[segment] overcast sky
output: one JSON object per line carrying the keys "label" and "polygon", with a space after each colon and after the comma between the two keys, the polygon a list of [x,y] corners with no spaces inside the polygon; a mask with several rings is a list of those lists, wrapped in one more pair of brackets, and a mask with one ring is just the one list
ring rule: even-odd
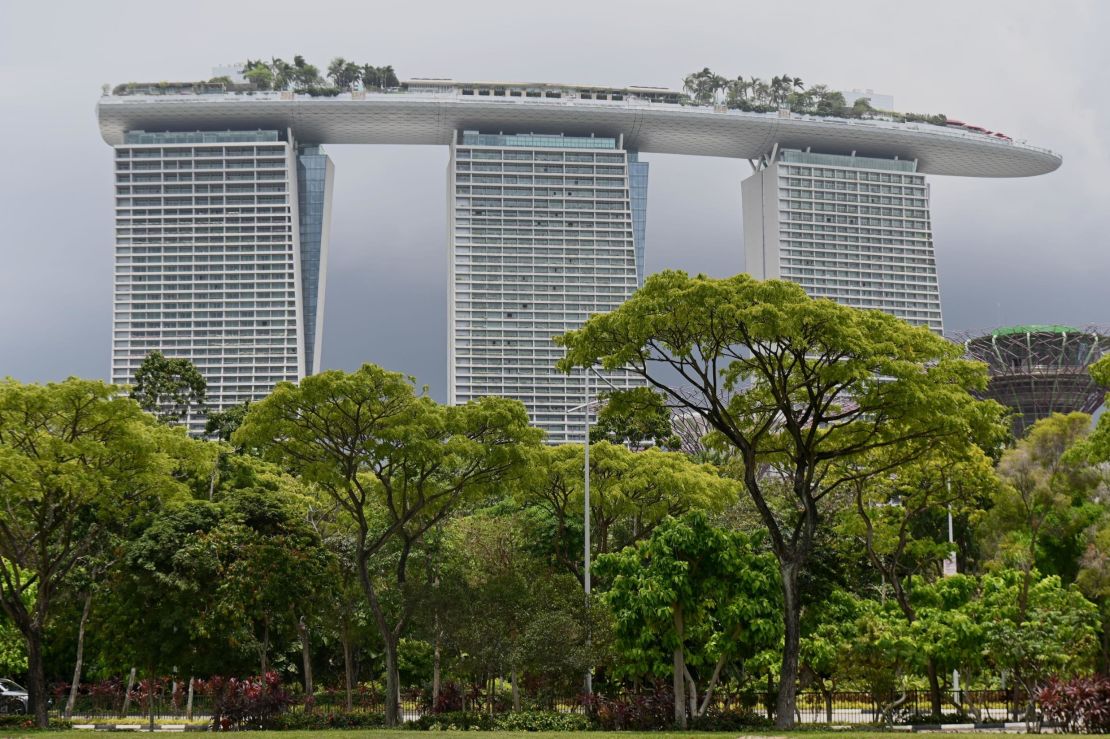
{"label": "overcast sky", "polygon": [[[679,86],[685,73],[708,66],[720,74],[768,77],[784,73],[840,89],[867,88],[894,95],[898,110],[947,114],[1060,152],[1065,164],[1050,176],[1011,180],[931,177],[933,225],[946,328],[952,330],[1018,323],[1110,323],[1110,163],[1106,146],[1110,123],[1110,2],[1021,1],[908,3],[883,1],[575,2],[280,2],[21,2],[0,0],[0,374],[39,382],[74,375],[106,378],[109,364],[112,257],[112,151],[99,137],[94,110],[102,83],[204,79],[214,66],[253,58],[301,54],[322,68],[335,56],[396,68],[400,76]],[[324,340],[324,366],[351,369],[366,360],[413,374],[442,400],[446,384],[446,147],[331,147],[336,173]],[[744,270],[739,183],[751,170],[745,161],[646,154],[651,164],[647,237],[647,271],[675,267],[723,277]]]}

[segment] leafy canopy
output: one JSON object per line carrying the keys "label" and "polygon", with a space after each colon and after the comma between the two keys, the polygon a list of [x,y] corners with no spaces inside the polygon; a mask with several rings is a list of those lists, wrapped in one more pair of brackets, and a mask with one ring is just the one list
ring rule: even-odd
{"label": "leafy canopy", "polygon": [[177,423],[183,420],[191,411],[195,412],[203,410],[206,396],[206,381],[190,360],[183,358],[168,358],[158,351],[152,351],[136,371],[131,394],[143,410],[156,414],[164,423]]}

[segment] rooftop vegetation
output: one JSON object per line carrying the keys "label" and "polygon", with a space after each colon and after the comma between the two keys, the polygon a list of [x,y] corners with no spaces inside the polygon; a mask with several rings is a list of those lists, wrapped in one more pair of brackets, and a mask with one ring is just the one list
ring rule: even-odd
{"label": "rooftop vegetation", "polygon": [[783,109],[802,114],[846,118],[888,118],[898,121],[921,121],[943,126],[947,119],[943,114],[902,113],[874,108],[867,97],[858,98],[850,106],[841,92],[829,89],[824,83],[807,88],[801,78],[787,74],[772,77],[769,81],[753,76],[749,78],[740,75],[733,79],[714,73],[706,66],[700,71],[688,74],[684,79],[683,89],[694,103],[705,105],[723,105],[729,108],[753,112],[772,112]]}
{"label": "rooftop vegetation", "polygon": [[118,85],[113,89],[113,94],[120,95],[143,93],[165,94],[182,93],[210,94],[224,92],[289,91],[317,96],[335,96],[342,92],[361,90],[376,90],[381,91],[402,87],[399,79],[392,65],[377,67],[370,64],[362,64],[339,57],[333,58],[323,76],[318,67],[307,62],[303,56],[297,54],[290,63],[281,58],[247,60],[240,71],[247,83],[237,84],[225,76],[203,81],[143,83],[131,82]]}
{"label": "rooftop vegetation", "polygon": [[[865,96],[849,105],[842,93],[819,84],[807,88],[802,79],[788,74],[772,77],[768,80],[740,75],[733,79],[720,75],[706,67],[685,76],[683,87],[686,99],[679,98],[683,104],[714,105],[750,112],[771,112],[786,110],[801,114],[855,119],[875,118],[906,122],[925,122],[943,126],[948,120],[943,114],[906,113],[876,109]],[[113,95],[186,93],[207,94],[225,92],[288,91],[315,96],[335,96],[343,92],[396,90],[405,88],[393,67],[363,64],[340,57],[333,58],[323,73],[320,68],[307,62],[302,55],[295,55],[291,63],[281,58],[247,60],[241,69],[246,84],[236,84],[226,76],[192,82],[125,83],[114,87]]]}

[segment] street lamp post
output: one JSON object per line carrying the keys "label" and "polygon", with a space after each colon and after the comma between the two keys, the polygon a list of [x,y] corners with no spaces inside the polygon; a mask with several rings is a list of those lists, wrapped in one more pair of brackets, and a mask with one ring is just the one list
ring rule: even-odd
{"label": "street lamp post", "polygon": [[[583,581],[586,604],[589,608],[591,595],[591,543],[590,458],[590,409],[600,403],[599,399],[590,397],[590,373],[592,372],[603,382],[614,390],[620,390],[591,366],[584,369],[584,403],[566,410],[564,416],[564,429],[569,430],[569,418],[571,413],[582,410],[584,414],[584,438],[583,443],[584,465],[584,576]],[[584,681],[585,693],[592,696],[592,670],[588,669]]]}

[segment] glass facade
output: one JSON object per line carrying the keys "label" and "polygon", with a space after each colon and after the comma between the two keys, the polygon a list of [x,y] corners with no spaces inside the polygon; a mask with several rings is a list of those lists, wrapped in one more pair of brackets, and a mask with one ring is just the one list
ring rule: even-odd
{"label": "glass facade", "polygon": [[854,307],[881,310],[940,333],[943,329],[938,281],[931,230],[928,185],[913,161],[850,156],[786,150],[773,162],[744,182],[745,237],[749,271],[758,277],[780,278],[800,284],[811,296],[829,298]]}
{"label": "glass facade", "polygon": [[[582,372],[566,375],[556,371],[553,364],[564,355],[552,338],[580,326],[590,315],[614,310],[639,286],[642,264],[634,233],[633,188],[629,153],[616,147],[616,139],[460,133],[451,149],[449,225],[449,397],[452,404],[496,394],[523,401],[535,425],[545,430],[550,443],[583,440],[584,409],[568,416],[569,409],[587,402]],[[642,381],[626,371],[606,373],[607,379],[618,387],[634,387]],[[592,377],[591,399],[606,385]],[[585,146],[584,142],[610,141],[607,146]],[[641,167],[639,174],[646,191],[646,171]]]}
{"label": "glass facade", "polygon": [[628,150],[629,185],[638,285],[642,286],[645,278],[645,256],[648,180],[649,164],[638,160],[638,152],[634,150]]}
{"label": "glass facade", "polygon": [[316,372],[319,359],[316,350],[316,342],[322,316],[319,310],[319,299],[323,278],[321,270],[327,198],[330,190],[328,178],[331,162],[320,146],[306,146],[298,149],[297,161],[298,189],[298,214],[300,234],[300,261],[302,304],[302,323],[304,330],[305,358],[305,374],[310,375]]}
{"label": "glass facade", "polygon": [[207,131],[179,132],[148,132],[135,130],[126,132],[124,136],[124,144],[187,144],[210,143],[247,142],[276,142],[280,140],[278,131]]}
{"label": "glass facade", "polygon": [[614,138],[596,137],[581,137],[557,135],[517,134],[506,135],[500,134],[484,134],[474,131],[464,131],[462,135],[462,144],[469,146],[485,146],[543,148],[608,149],[617,149],[617,142]]}
{"label": "glass facade", "polygon": [[[300,270],[300,224],[296,223],[297,166],[295,149],[275,131],[265,132],[202,132],[135,135],[115,150],[116,214],[112,382],[132,384],[135,370],[151,350],[191,360],[208,381],[208,407],[218,409],[266,396],[277,382],[303,377],[306,357],[297,275]],[[191,433],[203,431],[203,414],[186,419]]]}

